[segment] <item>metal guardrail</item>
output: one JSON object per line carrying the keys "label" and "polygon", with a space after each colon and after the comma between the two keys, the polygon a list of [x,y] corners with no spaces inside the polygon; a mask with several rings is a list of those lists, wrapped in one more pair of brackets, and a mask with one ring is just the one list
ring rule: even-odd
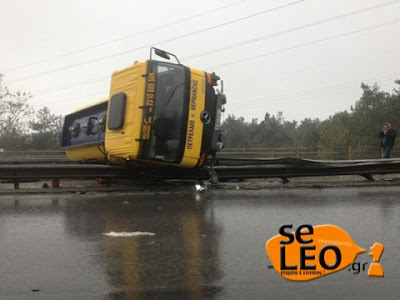
{"label": "metal guardrail", "polygon": [[134,173],[131,170],[117,166],[103,165],[90,165],[73,163],[75,164],[36,164],[14,165],[10,165],[0,164],[0,180],[15,180],[42,179],[65,178],[107,178],[112,177],[114,178],[133,177]]}
{"label": "metal guardrail", "polygon": [[[278,148],[274,147],[266,148],[227,148],[223,149],[222,153],[256,153],[264,157],[272,158],[287,157],[292,157],[308,159],[348,160],[361,159],[378,159],[383,158],[383,151],[378,147],[357,147],[349,146],[347,147],[326,148],[320,147],[280,147]],[[400,157],[400,148],[394,147],[391,154],[392,157]]]}
{"label": "metal guardrail", "polygon": [[[319,161],[290,158],[273,160],[269,159],[254,159],[243,164],[237,165],[225,165],[215,166],[214,170],[220,180],[248,179],[257,178],[280,178],[284,179],[294,177],[324,176],[345,175],[360,175],[372,180],[371,174],[381,174],[400,173],[400,159],[376,160],[342,161]],[[206,180],[210,179],[211,167],[205,167],[201,169],[180,169],[169,167],[155,167],[151,168],[147,166],[131,168],[127,168],[107,165],[67,164],[29,164],[27,165],[0,165],[0,180],[12,180],[15,182],[32,179],[87,178],[122,178],[143,179],[147,178],[160,179],[201,180]]]}
{"label": "metal guardrail", "polygon": [[[94,178],[119,178],[142,179],[146,178],[159,179],[202,180],[215,179],[215,173],[220,180],[230,180],[260,178],[281,178],[286,181],[288,177],[300,177],[346,175],[360,175],[372,181],[372,174],[381,174],[400,173],[400,159],[354,160],[353,149],[348,149],[348,157],[338,156],[339,151],[309,151],[313,148],[246,148],[241,150],[236,148],[218,152],[216,164],[212,171],[210,165],[200,169],[181,169],[170,167],[153,167],[146,165],[134,168],[96,164],[82,164],[68,160],[63,151],[24,151],[2,152],[0,156],[0,181],[13,181],[16,189],[20,182],[27,180],[52,179],[57,181],[61,178],[87,179]],[[302,153],[315,154],[319,160],[301,159]],[[271,154],[286,156],[286,158],[271,158]],[[292,155],[294,150],[296,155]]]}
{"label": "metal guardrail", "polygon": [[47,159],[54,158],[66,158],[66,154],[64,150],[30,150],[28,151],[1,151],[0,154],[0,159],[5,158],[49,158]]}
{"label": "metal guardrail", "polygon": [[[366,159],[376,159],[383,158],[382,150],[378,147],[355,147],[350,146],[346,147],[325,148],[321,147],[281,147],[259,148],[226,148],[221,151],[220,154],[232,153],[246,155],[249,153],[255,153],[262,157],[269,158],[291,157],[309,159],[316,159],[343,160]],[[32,150],[30,151],[6,151],[0,152],[0,159],[7,158],[25,159],[32,158],[67,158],[64,150],[44,150],[42,151]],[[392,151],[392,157],[400,157],[400,147],[395,147]]]}

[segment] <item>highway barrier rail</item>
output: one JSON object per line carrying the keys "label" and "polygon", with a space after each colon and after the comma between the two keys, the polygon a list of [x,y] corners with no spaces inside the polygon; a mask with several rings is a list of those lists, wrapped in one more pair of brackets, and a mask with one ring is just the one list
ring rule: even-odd
{"label": "highway barrier rail", "polygon": [[9,181],[16,183],[29,180],[71,178],[78,179],[103,178],[107,179],[112,178],[149,179],[164,180],[168,179],[191,180],[211,180],[216,183],[217,178],[222,181],[261,178],[281,178],[286,182],[288,178],[296,177],[347,175],[361,175],[368,179],[373,180],[372,174],[381,174],[400,173],[400,159],[372,160],[334,161],[310,160],[291,158],[270,159],[256,158],[225,157],[220,164],[213,167],[209,165],[200,169],[181,169],[170,167],[124,167],[108,165],[70,163],[66,164],[61,163],[55,164],[42,163],[20,164],[0,164],[0,180]]}
{"label": "highway barrier rail", "polygon": [[[343,147],[326,148],[324,147],[280,147],[258,148],[225,148],[219,153],[222,155],[229,153],[233,153],[241,156],[256,154],[260,157],[269,158],[277,158],[288,157],[323,160],[347,160],[370,159],[378,159],[383,158],[383,153],[381,148],[377,147],[367,147],[345,146]],[[0,160],[7,158],[23,159],[38,158],[59,159],[66,158],[65,151],[61,150],[46,150],[42,151],[32,150],[30,151],[4,151],[0,152]],[[395,146],[392,152],[392,157],[400,157],[400,147]]]}
{"label": "highway barrier rail", "polygon": [[[223,149],[222,153],[241,153],[245,156],[245,153],[256,153],[261,156],[270,158],[291,157],[308,159],[329,160],[339,160],[378,159],[383,158],[383,150],[379,147],[364,147],[347,146],[343,147],[336,147],[332,148],[318,147],[287,147],[253,148],[227,148]],[[394,148],[391,154],[392,157],[400,157],[400,148]]]}

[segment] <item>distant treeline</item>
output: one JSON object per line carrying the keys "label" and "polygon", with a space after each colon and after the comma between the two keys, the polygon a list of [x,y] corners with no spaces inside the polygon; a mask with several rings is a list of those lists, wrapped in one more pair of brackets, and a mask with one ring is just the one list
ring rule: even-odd
{"label": "distant treeline", "polygon": [[52,114],[48,108],[44,107],[36,111],[27,103],[31,95],[21,92],[12,92],[6,87],[2,85],[2,76],[0,73],[0,151],[14,151],[37,150],[52,150],[59,149],[61,134],[61,128],[63,119],[61,115]]}
{"label": "distant treeline", "polygon": [[[380,143],[377,137],[383,123],[389,122],[396,129],[400,129],[400,86],[389,93],[381,90],[376,83],[373,87],[361,83],[362,97],[347,111],[339,112],[322,121],[318,119],[305,119],[300,122],[285,120],[282,111],[275,115],[266,112],[264,120],[260,121],[256,119],[246,122],[243,117],[237,117],[229,114],[222,126],[226,137],[225,148],[258,148],[281,147],[326,147],[331,148],[352,146],[357,147],[379,147]],[[400,85],[400,80],[396,80],[396,84]]]}

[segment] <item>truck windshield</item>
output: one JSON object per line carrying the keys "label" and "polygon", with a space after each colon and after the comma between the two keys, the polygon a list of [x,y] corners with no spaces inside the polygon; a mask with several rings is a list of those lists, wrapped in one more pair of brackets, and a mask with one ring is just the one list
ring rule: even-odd
{"label": "truck windshield", "polygon": [[[147,91],[154,89],[153,96],[151,96],[147,93],[145,101],[150,98],[154,98],[154,101],[146,104],[148,106],[152,103],[152,107],[147,107],[147,115],[151,109],[152,113],[151,117],[147,121],[152,123],[147,125],[148,134],[144,140],[143,158],[179,163],[183,155],[185,141],[188,105],[188,97],[187,88],[189,76],[183,66],[159,62],[149,61],[149,70],[147,86]],[[153,76],[151,81],[149,76]]]}

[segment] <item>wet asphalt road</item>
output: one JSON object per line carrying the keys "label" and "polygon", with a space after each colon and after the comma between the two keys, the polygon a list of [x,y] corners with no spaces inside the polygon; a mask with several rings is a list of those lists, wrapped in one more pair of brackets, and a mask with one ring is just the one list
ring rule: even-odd
{"label": "wet asphalt road", "polygon": [[[190,298],[256,299],[297,297],[302,298],[335,298],[340,297],[366,299],[399,298],[400,291],[400,187],[303,189],[287,190],[241,191],[175,194],[73,196],[59,195],[33,196],[4,196],[0,198],[0,296],[19,297],[59,298],[72,297],[85,299],[96,298]],[[386,246],[381,260],[385,273],[385,278],[369,278],[364,270],[357,274],[346,269],[334,274],[308,282],[290,282],[280,277],[273,269],[269,268],[270,262],[265,252],[265,242],[277,233],[282,224],[334,224],[346,229],[360,247],[368,248],[376,241]],[[151,232],[155,236],[111,237],[103,234],[111,232]],[[357,261],[362,263],[372,261],[367,252],[358,256]]]}

